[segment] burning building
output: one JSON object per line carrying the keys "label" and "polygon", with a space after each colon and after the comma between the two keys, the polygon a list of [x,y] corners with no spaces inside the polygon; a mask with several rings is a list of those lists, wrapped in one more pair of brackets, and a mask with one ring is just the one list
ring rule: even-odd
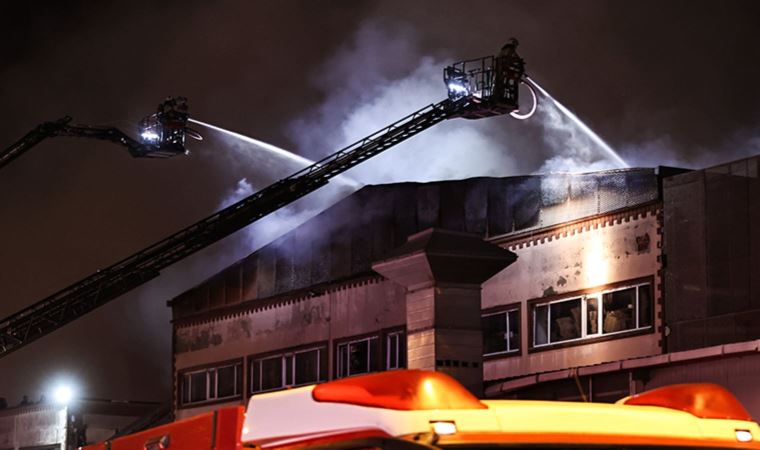
{"label": "burning building", "polygon": [[760,396],[751,392],[749,380],[760,375],[760,287],[760,242],[752,231],[760,230],[760,156],[700,171],[628,169],[581,174],[558,174],[367,186],[259,250],[169,302],[173,312],[174,409],[180,418],[227,404],[241,404],[252,394],[370,372],[407,367],[448,372],[477,394],[492,397],[543,398],[611,401],[647,388],[683,381],[716,381],[732,389],[752,411],[760,412]]}

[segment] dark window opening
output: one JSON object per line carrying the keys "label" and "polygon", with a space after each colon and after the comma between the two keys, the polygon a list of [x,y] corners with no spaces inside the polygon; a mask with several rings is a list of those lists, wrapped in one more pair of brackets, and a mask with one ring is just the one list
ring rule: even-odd
{"label": "dark window opening", "polygon": [[390,333],[386,336],[386,370],[398,369],[406,367],[406,342],[405,333],[402,331]]}
{"label": "dark window opening", "polygon": [[231,364],[183,373],[180,375],[180,403],[184,405],[222,399],[235,397],[240,395],[242,391],[242,363]]}
{"label": "dark window opening", "polygon": [[516,309],[482,316],[483,346],[483,354],[487,355],[512,352],[519,350],[520,340],[520,327],[519,310]]}
{"label": "dark window opening", "polygon": [[326,352],[324,347],[305,349],[251,360],[250,367],[251,371],[250,378],[251,382],[250,391],[254,393],[285,388],[285,387],[316,383],[321,381],[325,381],[327,377],[326,364]]}
{"label": "dark window opening", "polygon": [[379,370],[378,357],[378,346],[379,340],[377,336],[371,337],[339,344],[337,348],[337,377],[340,378],[360,374],[368,373],[374,371]]}

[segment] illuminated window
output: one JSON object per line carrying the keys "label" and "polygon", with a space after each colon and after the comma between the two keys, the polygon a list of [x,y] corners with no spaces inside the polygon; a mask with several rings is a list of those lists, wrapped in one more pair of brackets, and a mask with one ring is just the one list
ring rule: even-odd
{"label": "illuminated window", "polygon": [[287,387],[316,383],[327,379],[326,347],[313,347],[315,348],[301,349],[252,359],[250,363],[250,389],[251,393],[280,389]]}
{"label": "illuminated window", "polygon": [[533,346],[536,347],[558,343],[619,333],[646,328],[652,326],[652,303],[651,286],[648,282],[636,285],[614,288],[577,297],[536,304],[532,306],[533,322]]}
{"label": "illuminated window", "polygon": [[520,318],[518,309],[510,309],[510,310],[494,313],[486,314],[482,316],[483,345],[483,351],[484,355],[492,355],[519,351],[520,345]]}
{"label": "illuminated window", "polygon": [[379,340],[377,336],[353,340],[341,343],[337,345],[337,358],[336,377],[339,378],[376,371],[379,369],[378,358],[378,350]]}
{"label": "illuminated window", "polygon": [[242,390],[242,362],[235,362],[213,367],[187,371],[180,374],[180,386],[181,392],[180,403],[184,405],[219,400],[230,399],[241,396]]}

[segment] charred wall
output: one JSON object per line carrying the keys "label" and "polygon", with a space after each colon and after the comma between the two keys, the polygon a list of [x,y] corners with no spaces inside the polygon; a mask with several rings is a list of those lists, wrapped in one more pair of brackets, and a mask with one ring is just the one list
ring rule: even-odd
{"label": "charred wall", "polygon": [[465,180],[428,183],[405,183],[365,187],[304,224],[172,301],[174,319],[180,319],[250,301],[268,298],[290,292],[319,293],[319,287],[344,279],[371,273],[371,263],[405,242],[407,236],[431,227],[474,233],[487,238],[531,230],[657,200],[657,177],[652,169],[628,169],[577,175],[561,174],[496,178],[474,178]]}
{"label": "charred wall", "polygon": [[664,179],[664,253],[666,260],[664,276],[665,290],[665,320],[670,332],[666,341],[667,351],[677,351],[760,338],[760,170],[760,156]]}

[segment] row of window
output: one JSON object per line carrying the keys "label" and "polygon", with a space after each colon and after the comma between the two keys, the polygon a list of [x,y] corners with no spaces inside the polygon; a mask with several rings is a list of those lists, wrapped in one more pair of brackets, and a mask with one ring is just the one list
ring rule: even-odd
{"label": "row of window", "polygon": [[[252,394],[295,386],[311,384],[327,380],[327,345],[317,345],[313,347],[251,357],[248,361],[248,393]],[[383,370],[391,370],[406,367],[406,339],[403,331],[396,331],[379,335],[370,336],[339,343],[336,347],[335,377],[339,378]],[[239,397],[243,391],[243,361],[237,361],[218,366],[184,372],[180,374],[180,404],[187,405]]]}
{"label": "row of window", "polygon": [[[539,348],[555,344],[610,335],[647,328],[652,325],[652,299],[651,286],[648,282],[546,302],[535,302],[530,305],[529,315],[531,322],[531,348]],[[521,326],[519,307],[507,310],[483,315],[482,320],[484,356],[518,352],[520,348]]]}
{"label": "row of window", "polygon": [[[613,289],[545,302],[530,303],[531,337],[531,348],[539,348],[561,343],[594,338],[648,328],[652,325],[652,296],[650,283],[642,283]],[[326,381],[328,377],[327,345],[316,345],[308,348],[250,357],[248,361],[248,379],[247,389],[249,394]],[[335,377],[340,378],[383,370],[391,370],[406,367],[406,340],[403,330],[359,338],[338,343],[335,348]],[[180,376],[181,405],[185,405],[239,397],[243,391],[243,361],[237,361],[218,366],[183,372]],[[498,355],[519,352],[521,339],[521,324],[519,307],[482,315],[483,356]]]}

